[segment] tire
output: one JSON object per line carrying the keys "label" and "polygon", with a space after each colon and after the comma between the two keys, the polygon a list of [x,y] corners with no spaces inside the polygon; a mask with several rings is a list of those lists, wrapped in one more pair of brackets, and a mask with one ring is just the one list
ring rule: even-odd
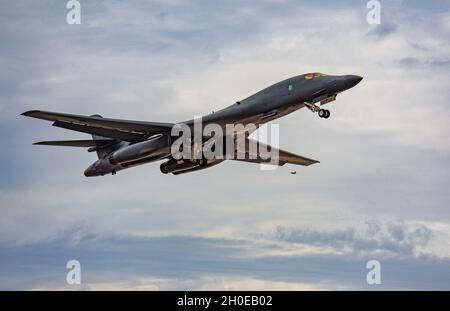
{"label": "tire", "polygon": [[318,116],[321,118],[325,117],[326,115],[326,111],[324,109],[320,109],[318,112]]}

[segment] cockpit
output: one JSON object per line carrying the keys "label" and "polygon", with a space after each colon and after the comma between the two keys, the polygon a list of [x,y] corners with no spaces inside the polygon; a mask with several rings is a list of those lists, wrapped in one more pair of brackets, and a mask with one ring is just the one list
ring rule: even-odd
{"label": "cockpit", "polygon": [[311,80],[315,78],[319,78],[327,76],[326,74],[322,73],[309,73],[305,75],[305,79],[307,80]]}

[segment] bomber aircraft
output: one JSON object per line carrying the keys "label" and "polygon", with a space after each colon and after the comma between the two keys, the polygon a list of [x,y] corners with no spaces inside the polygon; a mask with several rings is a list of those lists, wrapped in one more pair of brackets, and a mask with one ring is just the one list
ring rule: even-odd
{"label": "bomber aircraft", "polygon": [[[254,151],[247,148],[243,150],[244,156],[231,158],[219,157],[210,159],[200,158],[183,158],[179,159],[173,156],[172,147],[179,136],[173,136],[173,128],[179,124],[192,129],[195,123],[194,119],[177,123],[169,123],[151,122],[104,118],[99,115],[84,116],[71,114],[34,110],[21,113],[24,116],[52,121],[54,126],[75,131],[91,134],[93,139],[85,140],[44,141],[34,143],[38,145],[85,147],[90,152],[96,151],[98,159],[84,171],[85,176],[102,176],[108,174],[114,175],[117,171],[151,162],[163,160],[160,169],[163,174],[172,173],[176,175],[199,170],[213,166],[227,159],[258,163],[270,162],[260,155],[258,150]],[[202,117],[202,127],[212,124],[216,124],[225,129],[227,124],[254,124],[256,127],[305,107],[322,118],[326,119],[330,117],[330,111],[322,107],[335,99],[338,94],[355,86],[361,81],[362,77],[355,75],[328,75],[320,73],[307,73],[287,79],[272,85],[256,93],[225,108]],[[320,162],[301,156],[274,147],[264,146],[277,152],[277,165],[281,166],[287,163],[306,166]],[[206,144],[208,137],[201,137],[201,144]],[[249,143],[252,141],[246,132],[245,140]]]}

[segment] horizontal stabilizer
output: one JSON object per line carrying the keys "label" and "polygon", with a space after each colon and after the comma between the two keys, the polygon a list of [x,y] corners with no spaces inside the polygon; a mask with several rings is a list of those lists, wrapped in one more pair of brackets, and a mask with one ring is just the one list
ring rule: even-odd
{"label": "horizontal stabilizer", "polygon": [[34,145],[43,145],[58,146],[79,147],[92,147],[99,146],[113,142],[115,140],[106,139],[104,140],[75,140],[53,141],[43,141],[34,143]]}

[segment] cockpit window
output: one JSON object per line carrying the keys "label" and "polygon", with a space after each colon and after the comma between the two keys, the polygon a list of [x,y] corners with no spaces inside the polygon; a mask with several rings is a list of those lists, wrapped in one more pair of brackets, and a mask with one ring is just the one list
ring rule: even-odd
{"label": "cockpit window", "polygon": [[306,80],[311,80],[315,78],[318,78],[327,76],[326,74],[320,73],[308,73],[310,74],[306,74],[305,77]]}

